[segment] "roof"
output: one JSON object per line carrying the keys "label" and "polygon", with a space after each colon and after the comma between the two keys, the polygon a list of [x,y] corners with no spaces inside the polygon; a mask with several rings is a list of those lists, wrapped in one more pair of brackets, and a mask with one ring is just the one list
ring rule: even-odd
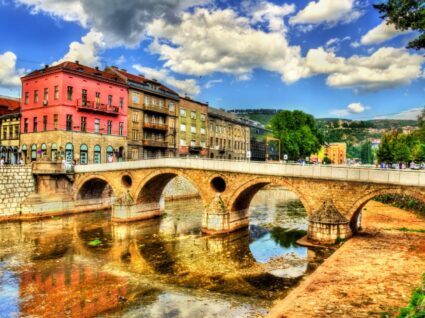
{"label": "roof", "polygon": [[125,81],[115,74],[109,72],[103,71],[98,68],[94,68],[80,64],[78,61],[74,62],[66,61],[59,64],[52,66],[45,66],[44,68],[33,71],[21,78],[24,79],[31,77],[34,77],[61,71],[65,71],[84,76],[92,78],[98,80],[102,80],[119,84],[124,85]]}
{"label": "roof", "polygon": [[8,114],[16,112],[19,112],[20,106],[20,99],[18,98],[8,97],[4,96],[0,96],[0,115]]}
{"label": "roof", "polygon": [[120,74],[123,79],[124,77],[126,81],[130,81],[141,85],[146,89],[151,90],[149,86],[149,84],[157,85],[158,86],[158,90],[163,92],[167,94],[175,95],[176,99],[177,98],[179,97],[177,93],[173,90],[159,82],[155,80],[151,79],[149,79],[141,75],[135,75],[130,73],[123,69],[120,69],[114,66],[111,67],[106,69],[106,72],[108,72],[111,74],[117,73]]}
{"label": "roof", "polygon": [[180,99],[195,103],[199,104],[200,105],[208,107],[210,105],[207,103],[201,102],[193,99],[188,96],[180,96]]}
{"label": "roof", "polygon": [[312,215],[309,220],[311,222],[326,224],[344,224],[349,222],[345,216],[344,216],[337,210],[332,201],[325,201],[320,208],[315,211]]}

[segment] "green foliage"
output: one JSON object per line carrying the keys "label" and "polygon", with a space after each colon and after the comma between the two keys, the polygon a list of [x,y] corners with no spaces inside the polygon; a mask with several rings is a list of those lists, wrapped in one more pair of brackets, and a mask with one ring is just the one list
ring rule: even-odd
{"label": "green foliage", "polygon": [[408,305],[405,307],[400,309],[400,313],[398,317],[399,318],[421,318],[425,317],[425,273],[421,276],[423,276],[422,281],[422,287],[416,288],[413,292],[410,300]]}
{"label": "green foliage", "polygon": [[398,208],[416,212],[424,217],[425,217],[425,202],[420,201],[412,197],[406,195],[396,194],[387,194],[383,195],[375,196],[374,200],[382,203],[387,204],[394,206]]}
{"label": "green foliage", "polygon": [[295,160],[309,156],[313,153],[318,152],[323,142],[323,137],[317,126],[313,116],[298,110],[290,111],[284,110],[279,112],[270,120],[270,127],[272,130],[275,137],[281,140],[281,148],[283,154],[288,154],[290,160]]}
{"label": "green foliage", "polygon": [[324,157],[323,162],[323,164],[331,164],[332,163],[330,159],[328,157]]}
{"label": "green foliage", "polygon": [[360,155],[361,161],[363,164],[373,164],[374,162],[374,156],[372,148],[372,144],[370,141],[366,141],[361,147],[361,151]]}
{"label": "green foliage", "polygon": [[418,161],[423,154],[418,138],[415,134],[404,134],[397,131],[393,131],[388,133],[384,134],[377,152],[377,155],[379,162],[393,163],[396,162],[409,162],[413,160]]}
{"label": "green foliage", "polygon": [[419,36],[415,39],[409,42],[407,48],[421,49],[425,48],[425,0],[389,0],[385,3],[377,4],[373,6],[381,13],[381,18],[386,20],[389,23],[394,25],[397,30],[407,30],[411,29],[419,32]]}
{"label": "green foliage", "polygon": [[90,246],[94,246],[93,247],[100,245],[102,242],[100,241],[102,240],[96,239],[91,241],[87,244]]}
{"label": "green foliage", "polygon": [[403,232],[412,232],[421,233],[425,233],[425,230],[419,229],[411,229],[404,227],[396,229]]}

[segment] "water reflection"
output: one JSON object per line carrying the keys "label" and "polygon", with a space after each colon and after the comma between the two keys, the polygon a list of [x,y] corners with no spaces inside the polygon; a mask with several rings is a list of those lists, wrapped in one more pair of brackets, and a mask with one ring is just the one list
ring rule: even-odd
{"label": "water reflection", "polygon": [[222,236],[203,236],[200,231],[202,215],[198,208],[200,204],[197,200],[167,203],[165,218],[127,224],[115,224],[108,221],[109,212],[101,212],[29,223],[0,223],[0,312],[7,316],[38,317],[91,317],[98,316],[151,317],[191,317],[232,316],[243,317],[264,314],[273,299],[284,296],[305,272],[315,267],[324,256],[296,245],[295,241],[305,233],[306,215],[300,204],[288,192],[274,190],[260,192],[252,203],[250,228]]}

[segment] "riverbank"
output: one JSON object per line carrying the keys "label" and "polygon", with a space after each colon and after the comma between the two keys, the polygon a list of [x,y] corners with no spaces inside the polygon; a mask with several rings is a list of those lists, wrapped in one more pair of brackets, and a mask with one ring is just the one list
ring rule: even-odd
{"label": "riverbank", "polygon": [[425,269],[425,234],[411,231],[425,230],[425,219],[406,211],[377,202],[371,202],[365,206],[363,213],[363,232],[345,243],[311,275],[284,299],[275,303],[267,317],[367,317],[396,317],[399,312],[399,308],[407,305],[413,289],[421,284],[421,276]]}

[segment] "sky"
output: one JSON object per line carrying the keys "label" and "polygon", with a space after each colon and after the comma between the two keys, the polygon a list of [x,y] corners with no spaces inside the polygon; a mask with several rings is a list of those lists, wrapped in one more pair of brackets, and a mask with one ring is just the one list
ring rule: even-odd
{"label": "sky", "polygon": [[207,0],[0,0],[0,95],[20,96],[20,77],[29,71],[66,60],[77,61],[86,65],[103,67],[114,65],[133,73],[156,79],[184,95],[223,109],[259,108],[286,109],[300,109],[317,117],[334,117],[355,119],[390,118],[414,119],[425,104],[425,52],[405,49],[406,45],[418,33],[406,31],[401,32],[386,24],[372,5],[385,0],[243,0],[237,1]]}

